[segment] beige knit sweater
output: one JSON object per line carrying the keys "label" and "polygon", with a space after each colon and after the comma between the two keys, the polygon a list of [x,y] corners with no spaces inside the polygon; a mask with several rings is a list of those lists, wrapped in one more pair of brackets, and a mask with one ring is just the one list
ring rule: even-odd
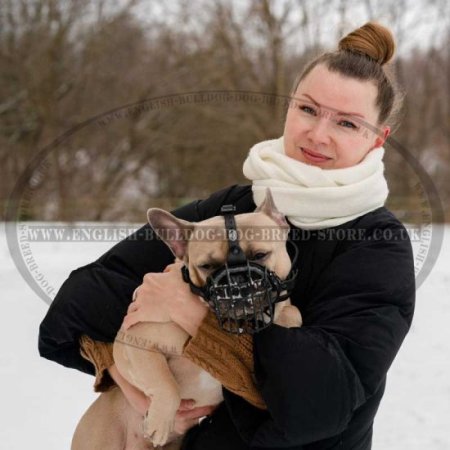
{"label": "beige knit sweater", "polygon": [[[222,331],[213,312],[209,311],[201,325],[195,337],[190,338],[184,348],[183,355],[209,373],[221,383],[228,390],[242,397],[250,403],[261,409],[267,409],[256,385],[254,376],[253,355],[253,344],[251,336],[245,335],[235,335]],[[96,378],[94,384],[94,391],[99,392],[107,391],[113,387],[114,383],[107,369],[114,364],[112,352],[113,344],[93,340],[84,334],[80,340],[81,354],[94,365],[96,372]]]}

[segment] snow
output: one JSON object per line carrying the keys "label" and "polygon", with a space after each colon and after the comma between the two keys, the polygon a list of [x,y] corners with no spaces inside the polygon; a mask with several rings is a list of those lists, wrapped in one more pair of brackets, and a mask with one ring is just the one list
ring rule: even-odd
{"label": "snow", "polygon": [[[38,327],[49,306],[34,293],[21,277],[12,260],[6,242],[4,228],[0,232],[0,257],[1,267],[0,290],[4,307],[0,327],[0,396],[3,405],[1,415],[0,448],[10,450],[21,450],[31,448],[50,450],[68,449],[75,426],[84,411],[97,395],[92,392],[92,377],[63,367],[39,357],[37,349]],[[446,227],[444,245],[437,263],[430,275],[417,292],[417,305],[413,326],[389,373],[387,389],[376,420],[374,434],[374,450],[442,450],[450,448],[450,360],[449,356],[450,320],[450,272],[447,267],[450,256],[450,227]],[[50,242],[34,243],[33,251],[42,271],[57,289],[72,269],[95,259],[111,246],[112,242]]]}

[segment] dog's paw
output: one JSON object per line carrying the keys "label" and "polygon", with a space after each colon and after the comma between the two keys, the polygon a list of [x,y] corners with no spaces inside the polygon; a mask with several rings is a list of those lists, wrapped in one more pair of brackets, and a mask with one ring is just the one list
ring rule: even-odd
{"label": "dog's paw", "polygon": [[172,414],[165,414],[161,412],[152,411],[151,407],[145,416],[143,424],[144,438],[150,440],[155,447],[159,446],[163,446],[168,440],[174,428],[174,424],[175,416]]}
{"label": "dog's paw", "polygon": [[278,325],[286,328],[297,327],[301,327],[303,322],[302,321],[302,317],[300,312],[298,308],[292,305],[285,305],[281,310],[277,317],[275,318],[274,323]]}

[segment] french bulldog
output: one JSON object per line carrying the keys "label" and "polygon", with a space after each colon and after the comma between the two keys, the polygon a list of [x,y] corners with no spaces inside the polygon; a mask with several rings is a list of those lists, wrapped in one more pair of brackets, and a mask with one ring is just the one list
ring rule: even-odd
{"label": "french bulldog", "polygon": [[[150,406],[144,419],[129,405],[118,388],[101,394],[81,419],[74,436],[71,450],[109,449],[114,450],[124,449],[143,450],[163,446],[167,450],[175,450],[180,448],[182,436],[178,436],[173,432],[175,415],[182,399],[194,399],[196,407],[207,405],[216,405],[223,401],[221,384],[201,368],[183,356],[182,352],[189,338],[189,334],[173,322],[161,323],[141,322],[124,331],[122,327],[115,339],[113,354],[115,363],[121,375],[151,399]],[[191,281],[195,286],[204,286],[208,277],[217,267],[226,264],[229,244],[225,237],[224,216],[217,216],[194,224],[177,218],[164,210],[153,208],[148,211],[148,220],[153,229],[169,247],[177,258],[188,268]],[[248,260],[255,260],[276,274],[283,281],[291,270],[291,260],[285,247],[289,228],[283,216],[276,208],[269,190],[264,201],[253,213],[235,215],[236,228],[241,236],[239,244]],[[300,311],[290,304],[289,299],[275,304],[274,324],[286,327],[299,327],[302,323]],[[265,228],[280,231],[281,239],[261,239],[261,233],[252,233],[252,228],[260,231]],[[211,239],[209,230],[214,230],[216,239]],[[238,317],[249,312],[237,311]]]}

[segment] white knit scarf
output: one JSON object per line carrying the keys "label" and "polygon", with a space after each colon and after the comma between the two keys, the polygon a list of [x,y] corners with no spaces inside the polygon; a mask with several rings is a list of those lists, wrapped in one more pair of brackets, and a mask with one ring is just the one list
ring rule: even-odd
{"label": "white knit scarf", "polygon": [[243,167],[243,174],[253,182],[252,187],[254,201],[258,207],[265,198],[266,188],[270,188],[275,203],[279,211],[287,217],[291,223],[300,228],[313,230],[337,226],[354,219],[384,205],[388,194],[387,182],[384,177],[384,165],[382,160],[385,150],[381,147],[371,150],[359,164],[347,168],[326,170],[319,167],[306,164],[285,155],[283,137],[277,139],[260,142],[251,148]]}

